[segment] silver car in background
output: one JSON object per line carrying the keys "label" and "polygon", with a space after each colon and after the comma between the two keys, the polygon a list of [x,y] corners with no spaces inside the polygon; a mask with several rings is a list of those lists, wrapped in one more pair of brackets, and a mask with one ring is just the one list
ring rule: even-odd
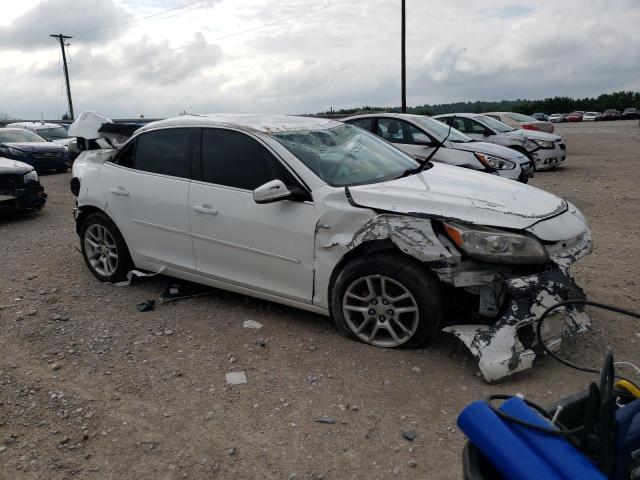
{"label": "silver car in background", "polygon": [[548,133],[553,133],[555,128],[550,121],[542,121],[533,117],[514,112],[487,112],[482,115],[488,116],[504,123],[514,128],[537,131]]}
{"label": "silver car in background", "polygon": [[505,146],[523,153],[533,160],[536,170],[549,170],[566,162],[566,147],[563,140],[559,135],[520,129],[515,129],[499,121],[481,114],[464,113],[438,115],[433,118],[452,126],[473,139]]}
{"label": "silver car in background", "polygon": [[401,150],[419,161],[430,159],[436,162],[472,169],[527,183],[534,173],[533,162],[525,154],[494,144],[476,141],[460,132],[426,116],[409,114],[389,113],[380,113],[357,115],[342,119],[343,122],[358,126],[392,143]]}

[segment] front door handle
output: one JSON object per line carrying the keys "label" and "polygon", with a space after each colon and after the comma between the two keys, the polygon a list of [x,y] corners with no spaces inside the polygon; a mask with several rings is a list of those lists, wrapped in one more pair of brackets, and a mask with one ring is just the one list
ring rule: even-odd
{"label": "front door handle", "polygon": [[191,208],[197,212],[210,215],[216,215],[219,213],[210,205],[205,204],[201,205],[195,205]]}
{"label": "front door handle", "polygon": [[114,187],[110,188],[110,192],[116,195],[123,196],[129,196],[129,192],[124,188],[126,187],[119,186],[118,187]]}

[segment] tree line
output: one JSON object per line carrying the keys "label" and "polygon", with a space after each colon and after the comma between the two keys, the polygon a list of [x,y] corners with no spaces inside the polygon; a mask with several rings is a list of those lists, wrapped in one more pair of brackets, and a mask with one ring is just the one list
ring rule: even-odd
{"label": "tree line", "polygon": [[[528,115],[538,112],[543,112],[547,114],[558,113],[570,113],[577,110],[602,112],[607,109],[615,109],[621,111],[629,107],[634,107],[640,109],[640,92],[625,91],[601,94],[597,97],[575,98],[559,96],[536,100],[517,99],[492,102],[485,101],[459,102],[445,104],[423,105],[411,107],[407,107],[407,113],[426,115],[435,115],[449,113],[478,113],[494,111],[512,111]],[[343,109],[320,112],[319,115],[335,115],[339,116],[376,111],[400,112],[400,107],[381,107],[368,105],[360,108]]]}

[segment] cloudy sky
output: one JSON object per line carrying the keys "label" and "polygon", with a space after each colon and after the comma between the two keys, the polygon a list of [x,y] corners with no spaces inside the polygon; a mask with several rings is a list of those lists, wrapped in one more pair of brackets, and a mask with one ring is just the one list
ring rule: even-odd
{"label": "cloudy sky", "polygon": [[[67,110],[63,83],[60,48],[49,33],[73,35],[69,48],[71,85],[76,114],[89,109],[115,117],[175,115],[182,111],[213,112],[303,113],[346,107],[399,104],[400,0],[3,0],[0,21],[0,111],[21,118],[57,118]],[[623,89],[640,90],[640,1],[636,0],[429,0],[407,0],[407,31],[408,101],[410,105],[484,99],[540,98],[553,95],[587,96]]]}

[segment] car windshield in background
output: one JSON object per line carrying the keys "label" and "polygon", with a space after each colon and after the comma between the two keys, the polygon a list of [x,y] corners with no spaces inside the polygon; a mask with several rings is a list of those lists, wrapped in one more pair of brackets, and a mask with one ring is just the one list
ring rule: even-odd
{"label": "car windshield in background", "polygon": [[37,129],[37,133],[43,137],[50,140],[69,138],[69,136],[66,129],[62,127],[55,127],[51,128],[47,128]]}
{"label": "car windshield in background", "polygon": [[498,132],[505,132],[514,131],[515,129],[499,121],[487,116],[482,116],[477,119],[487,126]]}
{"label": "car windshield in background", "polygon": [[421,126],[426,130],[440,142],[444,141],[448,136],[448,140],[455,143],[468,143],[474,140],[454,128],[450,128],[447,124],[441,122],[427,117],[415,115],[411,117],[415,123]]}
{"label": "car windshield in background", "polygon": [[415,169],[419,166],[418,162],[377,137],[351,125],[342,125],[327,129],[307,131],[272,133],[271,136],[285,147],[325,182],[333,186],[345,186],[380,182],[399,177],[406,171]]}
{"label": "car windshield in background", "polygon": [[505,115],[517,122],[519,122],[523,123],[528,122],[537,121],[535,118],[528,116],[516,113],[509,113]]}
{"label": "car windshield in background", "polygon": [[11,130],[1,131],[0,129],[0,142],[4,143],[23,142],[45,142],[46,140],[39,135],[35,133],[28,130]]}

